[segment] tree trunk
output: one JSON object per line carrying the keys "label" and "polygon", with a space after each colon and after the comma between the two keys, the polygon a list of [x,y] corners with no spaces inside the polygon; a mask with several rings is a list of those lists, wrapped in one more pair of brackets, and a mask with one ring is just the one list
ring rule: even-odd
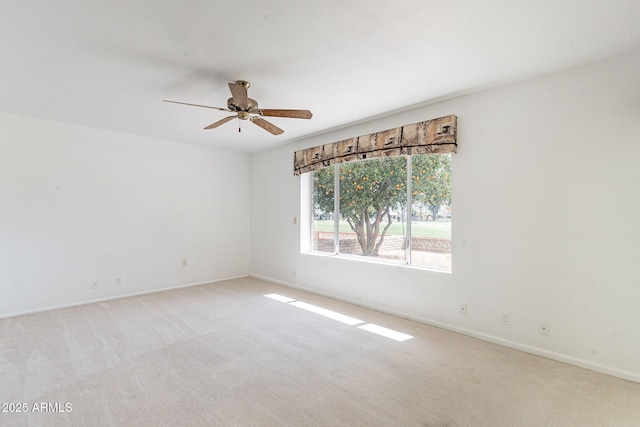
{"label": "tree trunk", "polygon": [[[355,218],[355,224],[349,221],[351,228],[355,231],[357,238],[358,242],[360,246],[364,256],[369,256],[369,253],[367,245],[367,238],[365,234],[364,221],[364,216],[360,216],[362,218]],[[364,215],[364,211],[363,214]]]}
{"label": "tree trunk", "polygon": [[384,240],[384,237],[387,231],[391,225],[392,223],[391,217],[389,211],[389,207],[387,207],[379,218],[378,222],[380,222],[385,214],[386,214],[388,221],[387,225],[386,225],[381,234],[379,242],[376,244],[375,249],[375,256],[378,256],[380,246],[381,246]]}
{"label": "tree trunk", "polygon": [[434,222],[437,218],[437,215],[440,209],[440,206],[437,206],[429,205],[429,209],[432,215],[432,220],[434,220]]}
{"label": "tree trunk", "polygon": [[371,223],[369,214],[368,210],[365,210],[364,215],[364,221],[366,225],[367,236],[367,250],[368,256],[376,256],[375,249],[375,242],[377,238],[377,217],[376,218],[376,222]]}
{"label": "tree trunk", "polygon": [[[384,239],[385,234],[389,228],[392,222],[389,212],[389,206],[377,211],[373,223],[369,214],[365,208],[360,214],[360,218],[355,215],[347,220],[351,228],[356,234],[357,239],[362,251],[362,256],[378,256],[379,249]],[[386,214],[388,222],[380,234],[380,223]]]}

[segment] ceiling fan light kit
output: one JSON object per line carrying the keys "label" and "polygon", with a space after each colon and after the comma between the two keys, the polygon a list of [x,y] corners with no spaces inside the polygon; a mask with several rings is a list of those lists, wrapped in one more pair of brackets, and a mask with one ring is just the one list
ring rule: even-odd
{"label": "ceiling fan light kit", "polygon": [[213,109],[235,113],[234,115],[226,117],[205,127],[204,129],[213,129],[235,118],[242,120],[249,120],[254,124],[269,132],[274,135],[281,135],[284,131],[270,122],[262,118],[263,117],[295,118],[304,119],[311,119],[312,113],[308,110],[284,109],[260,109],[257,101],[248,97],[248,90],[250,83],[243,80],[239,80],[234,83],[228,83],[232,96],[227,102],[227,108],[217,107],[167,100],[162,100],[166,102]]}

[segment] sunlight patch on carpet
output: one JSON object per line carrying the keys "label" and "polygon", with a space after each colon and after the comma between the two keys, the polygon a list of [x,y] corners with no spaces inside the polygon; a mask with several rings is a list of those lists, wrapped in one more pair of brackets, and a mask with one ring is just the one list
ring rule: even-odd
{"label": "sunlight patch on carpet", "polygon": [[365,324],[367,325],[358,326],[358,328],[380,335],[389,338],[402,342],[413,338],[413,336],[406,334],[374,324]]}
{"label": "sunlight patch on carpet", "polygon": [[[299,301],[293,299],[279,294],[264,294],[265,297],[291,305],[352,326],[359,325],[366,322],[340,313],[339,313],[320,307]],[[357,327],[360,329],[382,336],[401,342],[414,338],[413,336],[406,334],[374,324],[366,324]]]}
{"label": "sunlight patch on carpet", "polygon": [[277,294],[267,294],[263,296],[282,302],[287,303],[293,302],[296,300]]}
{"label": "sunlight patch on carpet", "polygon": [[310,304],[299,301],[296,301],[289,304],[323,316],[349,325],[355,325],[359,324],[364,323],[364,321],[348,316],[320,307]]}

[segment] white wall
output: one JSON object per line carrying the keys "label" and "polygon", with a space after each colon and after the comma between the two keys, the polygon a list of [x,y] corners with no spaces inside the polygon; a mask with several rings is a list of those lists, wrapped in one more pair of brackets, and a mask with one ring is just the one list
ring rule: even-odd
{"label": "white wall", "polygon": [[[249,156],[210,148],[141,137],[0,113],[0,317],[117,296],[210,281],[249,274]],[[91,281],[98,282],[98,289],[91,289]],[[123,285],[115,286],[116,277],[121,278]],[[187,267],[181,267],[181,259],[187,259]]]}
{"label": "white wall", "polygon": [[[332,132],[252,156],[251,274],[393,313],[640,382],[640,268],[640,196],[640,51],[608,61],[460,97]],[[292,219],[300,213],[300,178],[292,175],[293,151],[448,114],[458,115],[459,149],[453,161],[453,273],[449,274],[345,260],[299,253],[300,232]],[[539,321],[551,323],[551,336],[538,334]],[[511,326],[500,324],[501,312],[511,313]],[[468,303],[468,316],[459,315],[459,303]]]}

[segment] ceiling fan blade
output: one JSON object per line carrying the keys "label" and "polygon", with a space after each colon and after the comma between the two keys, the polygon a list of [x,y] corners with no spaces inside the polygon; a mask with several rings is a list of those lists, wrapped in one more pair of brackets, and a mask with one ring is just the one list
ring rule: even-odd
{"label": "ceiling fan blade", "polygon": [[284,131],[271,123],[259,117],[255,116],[251,118],[252,122],[260,127],[273,134],[274,135],[279,135],[283,133]]}
{"label": "ceiling fan blade", "polygon": [[238,82],[236,83],[228,83],[232,96],[234,104],[240,107],[245,110],[248,108],[249,104],[247,91],[248,83],[242,82]]}
{"label": "ceiling fan blade", "polygon": [[226,108],[225,108],[210,106],[181,102],[167,100],[163,100],[163,102],[173,103],[178,104],[192,106],[207,108],[230,112],[232,111]]}
{"label": "ceiling fan blade", "polygon": [[290,118],[309,119],[312,117],[312,113],[308,110],[281,109],[261,109],[259,113],[263,116]]}
{"label": "ceiling fan blade", "polygon": [[205,129],[212,129],[217,127],[223,124],[228,122],[233,119],[237,117],[236,115],[232,116],[229,116],[222,119],[204,128]]}

